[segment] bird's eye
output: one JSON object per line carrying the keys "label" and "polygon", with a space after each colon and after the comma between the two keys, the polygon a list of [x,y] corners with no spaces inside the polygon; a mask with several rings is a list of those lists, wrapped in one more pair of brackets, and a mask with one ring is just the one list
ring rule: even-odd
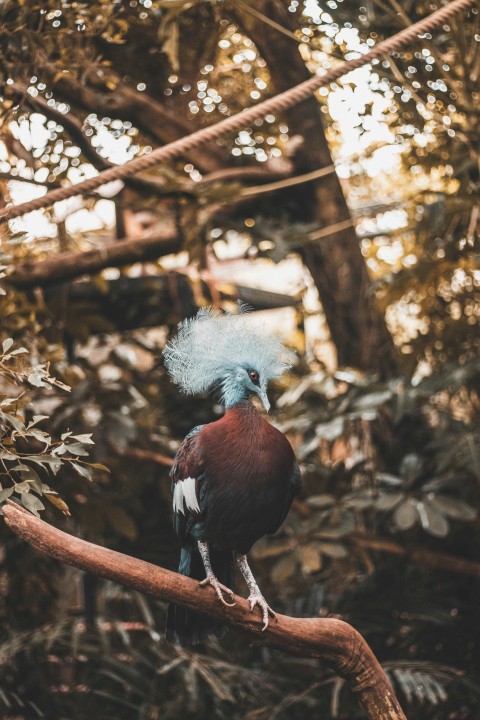
{"label": "bird's eye", "polygon": [[253,383],[258,384],[259,378],[258,372],[254,370],[250,370],[249,369],[248,374]]}

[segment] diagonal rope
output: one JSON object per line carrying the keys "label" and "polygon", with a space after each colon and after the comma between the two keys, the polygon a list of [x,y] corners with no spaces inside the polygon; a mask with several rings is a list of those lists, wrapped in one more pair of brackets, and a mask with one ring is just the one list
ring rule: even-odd
{"label": "diagonal rope", "polygon": [[389,38],[379,43],[369,52],[355,59],[339,63],[337,67],[320,76],[315,76],[277,95],[208,127],[196,131],[157,149],[148,155],[136,158],[121,166],[113,167],[101,172],[96,176],[81,181],[73,185],[49,191],[42,197],[14,206],[8,207],[0,211],[0,219],[9,220],[75,196],[90,193],[106,183],[125,178],[162,162],[186,153],[198,145],[210,142],[235,132],[270,113],[281,112],[309,98],[314,92],[336,80],[343,75],[367,64],[383,55],[397,50],[419,36],[441,25],[450,17],[477,4],[477,0],[453,0],[449,4]]}

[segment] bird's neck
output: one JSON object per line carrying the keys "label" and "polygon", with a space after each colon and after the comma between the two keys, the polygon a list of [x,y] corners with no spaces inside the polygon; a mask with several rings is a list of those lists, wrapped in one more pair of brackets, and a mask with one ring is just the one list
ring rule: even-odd
{"label": "bird's neck", "polygon": [[261,417],[254,405],[248,399],[244,398],[233,405],[225,408],[225,417],[231,420],[242,418],[248,419],[259,418]]}
{"label": "bird's neck", "polygon": [[248,392],[243,384],[233,381],[229,378],[226,378],[223,382],[221,392],[224,405],[226,410],[233,408],[240,404],[248,402]]}

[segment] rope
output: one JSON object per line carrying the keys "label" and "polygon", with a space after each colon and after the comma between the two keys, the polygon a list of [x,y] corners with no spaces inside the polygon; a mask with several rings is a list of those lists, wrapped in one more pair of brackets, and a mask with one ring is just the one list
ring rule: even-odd
{"label": "rope", "polygon": [[44,196],[0,211],[0,219],[9,220],[75,196],[90,193],[100,186],[118,179],[122,179],[151,167],[162,161],[169,160],[182,154],[186,154],[198,145],[214,141],[226,135],[234,133],[268,114],[281,112],[309,98],[312,93],[336,80],[343,75],[367,64],[383,55],[397,50],[417,37],[441,25],[451,16],[476,4],[477,0],[454,0],[446,6],[389,38],[377,44],[371,51],[353,60],[340,62],[338,66],[321,76],[315,76],[277,95],[208,127],[196,131],[157,149],[148,155],[136,158],[121,166],[116,166],[100,172],[97,176],[83,180],[76,184],[47,192]]}

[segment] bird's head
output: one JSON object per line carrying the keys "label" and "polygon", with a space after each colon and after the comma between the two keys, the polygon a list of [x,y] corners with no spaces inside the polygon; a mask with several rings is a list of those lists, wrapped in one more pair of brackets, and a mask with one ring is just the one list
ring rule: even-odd
{"label": "bird's head", "polygon": [[210,308],[199,310],[195,317],[180,324],[178,335],[169,342],[164,351],[165,364],[173,380],[187,394],[218,390],[222,401],[226,407],[231,407],[241,401],[257,395],[268,412],[270,405],[266,394],[269,381],[282,375],[292,364],[295,354],[287,349],[275,335],[253,328],[244,310],[241,314],[229,314]]}
{"label": "bird's head", "polygon": [[267,412],[271,409],[267,394],[268,378],[262,378],[257,370],[252,367],[238,365],[227,371],[219,386],[221,394],[221,398],[226,407],[230,407],[245,399],[254,395],[258,396]]}

